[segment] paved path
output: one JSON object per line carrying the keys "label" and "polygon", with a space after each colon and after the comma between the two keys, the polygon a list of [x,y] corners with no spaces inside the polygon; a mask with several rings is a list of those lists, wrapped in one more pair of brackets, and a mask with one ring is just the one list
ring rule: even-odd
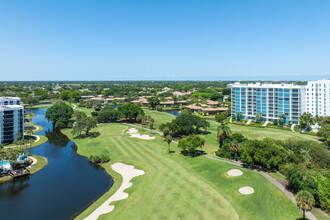
{"label": "paved path", "polygon": [[261,126],[266,127],[269,122],[270,121],[267,121]]}
{"label": "paved path", "polygon": [[[253,170],[259,173],[267,179],[272,183],[280,190],[296,205],[296,202],[294,194],[286,189],[286,188],[273,178],[266,173],[262,171],[254,169]],[[211,156],[207,155],[202,155],[209,159],[210,159],[218,161],[223,162],[234,165],[246,168],[244,165],[244,163],[231,160],[224,160],[219,158],[215,158]],[[310,212],[306,212],[306,218],[307,216],[309,220],[317,220],[317,218]],[[143,128],[140,126],[128,123],[123,123],[125,124],[140,128]],[[161,132],[152,130],[153,132],[157,133],[162,136],[164,135]],[[147,130],[152,131],[149,129],[145,128],[143,129]],[[173,142],[177,144],[176,140],[175,142],[174,140]],[[214,122],[215,123],[219,124],[220,123]]]}
{"label": "paved path", "polygon": [[[35,143],[39,141],[40,140],[40,136],[38,135],[31,135],[36,137],[36,140],[32,143]],[[10,148],[12,148],[21,147],[25,145],[21,145],[19,146],[18,145],[14,146],[4,147],[5,149]]]}

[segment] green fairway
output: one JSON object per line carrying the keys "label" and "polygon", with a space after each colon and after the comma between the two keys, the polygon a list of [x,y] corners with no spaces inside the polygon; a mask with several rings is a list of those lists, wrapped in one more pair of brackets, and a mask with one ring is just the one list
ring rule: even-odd
{"label": "green fairway", "polygon": [[[105,154],[109,154],[111,158],[111,163],[120,162],[133,165],[138,169],[143,169],[147,173],[132,180],[133,186],[125,191],[130,194],[127,199],[115,202],[115,208],[113,212],[103,215],[98,219],[239,219],[295,219],[301,216],[299,209],[280,191],[266,179],[256,172],[246,169],[240,168],[244,174],[239,177],[227,177],[226,172],[237,167],[233,165],[211,160],[202,156],[194,158],[182,156],[174,143],[171,148],[177,153],[167,154],[167,145],[160,136],[153,140],[143,140],[135,138],[131,138],[124,132],[129,126],[118,124],[101,124],[94,131],[100,132],[100,136],[94,138],[74,139],[69,130],[62,131],[77,143],[79,153],[85,156]],[[113,175],[115,182],[113,188],[77,218],[82,219],[87,216],[114,193],[121,183],[121,177],[117,174],[106,163],[105,168]],[[244,186],[250,186],[255,189],[255,193],[251,195],[241,195],[237,190]]]}
{"label": "green fairway", "polygon": [[150,116],[155,119],[154,126],[156,130],[159,130],[159,126],[164,123],[172,121],[176,116],[173,115],[165,112],[161,112],[153,110],[146,110],[144,109],[146,115]]}
{"label": "green fairway", "polygon": [[[237,132],[242,134],[246,137],[252,139],[260,139],[268,137],[282,140],[286,139],[290,137],[296,137],[300,139],[310,140],[311,139],[317,139],[317,137],[298,133],[299,132],[293,132],[291,131],[272,128],[254,127],[239,125],[229,124],[230,128],[231,128],[232,132]],[[208,121],[210,122],[210,129],[208,130],[210,134],[204,136],[206,142],[204,150],[211,155],[217,150],[219,145],[216,137],[218,124],[212,121]],[[159,125],[165,122],[169,122],[176,117],[168,113],[155,111],[146,111],[146,114],[149,115],[155,119],[155,128],[158,129]]]}
{"label": "green fairway", "polygon": [[89,108],[79,107],[79,103],[71,103],[67,101],[64,101],[64,103],[65,103],[75,109],[73,110],[77,112],[82,112],[86,114],[87,116],[91,116],[91,114],[94,110],[93,108]]}

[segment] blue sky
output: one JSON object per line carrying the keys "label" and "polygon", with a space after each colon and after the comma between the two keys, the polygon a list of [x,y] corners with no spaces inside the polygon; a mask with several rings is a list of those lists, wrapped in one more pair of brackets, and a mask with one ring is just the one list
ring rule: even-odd
{"label": "blue sky", "polygon": [[297,80],[330,78],[330,1],[326,0],[283,0],[270,1],[242,0],[214,0],[185,1],[175,0],[131,0],[108,0],[88,1],[78,0],[34,1],[0,0],[0,80],[171,80],[289,80]]}

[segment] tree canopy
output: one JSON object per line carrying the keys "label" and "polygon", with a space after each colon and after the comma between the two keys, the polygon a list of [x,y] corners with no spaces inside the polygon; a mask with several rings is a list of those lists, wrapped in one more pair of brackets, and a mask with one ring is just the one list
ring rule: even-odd
{"label": "tree canopy", "polygon": [[129,104],[131,103],[127,104],[126,104],[118,108],[119,111],[126,120],[132,121],[136,121],[136,119],[139,114],[144,115],[144,112],[140,106],[133,104]]}
{"label": "tree canopy", "polygon": [[52,122],[53,123],[53,127],[57,129],[65,128],[67,125],[74,112],[72,107],[68,105],[63,102],[59,102],[48,108],[45,116],[47,120]]}
{"label": "tree canopy", "polygon": [[201,138],[199,135],[191,134],[193,135],[189,135],[187,138],[179,140],[178,147],[182,149],[183,153],[187,153],[192,156],[196,154],[196,150],[203,147],[205,143],[205,139]]}
{"label": "tree canopy", "polygon": [[165,135],[170,134],[173,136],[178,136],[194,134],[199,134],[203,131],[201,131],[202,128],[205,132],[210,126],[210,124],[204,119],[198,116],[191,113],[185,113],[187,114],[182,114],[174,119],[170,122],[166,123],[160,125],[160,129]]}

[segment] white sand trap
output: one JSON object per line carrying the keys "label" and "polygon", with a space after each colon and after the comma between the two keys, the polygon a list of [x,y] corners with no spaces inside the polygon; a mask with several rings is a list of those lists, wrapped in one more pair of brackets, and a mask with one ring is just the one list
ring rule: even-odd
{"label": "white sand trap", "polygon": [[254,193],[254,189],[251,187],[245,186],[247,187],[243,187],[239,189],[239,191],[241,194],[250,195],[248,194],[253,194]]}
{"label": "white sand trap", "polygon": [[227,172],[228,175],[233,177],[240,176],[244,173],[240,170],[238,169],[232,169]]}
{"label": "white sand trap", "polygon": [[130,128],[126,133],[130,134],[134,134],[138,133],[138,130],[135,128]]}
{"label": "white sand trap", "polygon": [[150,140],[155,139],[155,137],[151,137],[148,135],[143,135],[139,134],[137,129],[133,128],[130,128],[126,133],[130,134],[130,137],[142,139],[146,140]]}
{"label": "white sand trap", "polygon": [[135,134],[131,134],[130,137],[142,139],[147,140],[151,140],[155,139],[155,137],[151,137],[148,135]]}
{"label": "white sand trap", "polygon": [[132,184],[130,180],[137,176],[143,175],[146,173],[142,170],[139,170],[134,168],[134,166],[128,165],[121,163],[115,163],[111,165],[112,169],[120,174],[123,178],[122,184],[121,185],[119,189],[107,200],[95,210],[87,217],[86,216],[85,220],[96,220],[100,215],[111,212],[114,208],[114,205],[110,205],[112,202],[125,199],[129,196],[129,194],[124,192],[124,190],[132,186]]}

